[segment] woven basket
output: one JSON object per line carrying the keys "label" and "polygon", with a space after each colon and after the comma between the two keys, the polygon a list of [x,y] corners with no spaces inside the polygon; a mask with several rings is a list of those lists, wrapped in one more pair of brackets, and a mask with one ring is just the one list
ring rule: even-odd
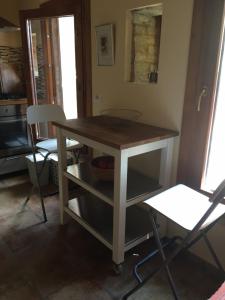
{"label": "woven basket", "polygon": [[101,156],[94,158],[91,163],[91,167],[93,174],[94,175],[96,179],[103,181],[113,181],[114,177],[114,158],[111,156]]}

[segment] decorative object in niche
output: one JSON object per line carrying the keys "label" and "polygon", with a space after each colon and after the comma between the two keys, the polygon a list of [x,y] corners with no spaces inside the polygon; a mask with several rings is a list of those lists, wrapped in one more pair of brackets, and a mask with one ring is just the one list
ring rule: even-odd
{"label": "decorative object in niche", "polygon": [[162,17],[162,13],[163,9],[162,4],[152,5],[153,6],[144,7],[136,9],[130,11],[130,22],[131,26],[130,31],[130,53],[129,57],[130,61],[130,75],[128,80],[131,82],[156,83],[158,79],[158,69],[159,61],[160,43],[161,31]]}
{"label": "decorative object in niche", "polygon": [[109,66],[114,64],[114,39],[113,28],[113,24],[107,24],[105,25],[97,26],[96,29],[97,50],[97,65],[102,66]]}

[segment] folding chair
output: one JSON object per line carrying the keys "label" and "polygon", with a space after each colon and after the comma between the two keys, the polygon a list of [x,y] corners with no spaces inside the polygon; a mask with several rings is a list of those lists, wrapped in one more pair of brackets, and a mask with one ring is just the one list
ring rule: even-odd
{"label": "folding chair", "polygon": [[[46,139],[35,144],[35,141],[32,130],[32,125],[39,125],[44,122],[48,136],[48,123],[54,121],[58,121],[62,122],[66,120],[65,114],[60,106],[53,104],[47,104],[45,105],[32,105],[28,107],[27,112],[27,119],[28,127],[30,135],[32,150],[33,158],[35,166],[35,170],[37,181],[37,186],[42,208],[44,220],[46,223],[47,219],[40,183],[40,176],[41,176],[48,157],[50,154],[58,152],[57,147],[57,138]],[[69,151],[78,151],[77,153],[76,162],[79,158],[79,150],[84,146],[78,142],[74,140],[66,139],[66,149]],[[37,150],[44,158],[44,160],[41,168],[38,172],[36,156],[35,154]],[[24,206],[27,204],[30,198],[30,194],[25,201]]]}
{"label": "folding chair", "polygon": [[[224,270],[207,236],[208,231],[210,230],[225,213],[225,205],[220,203],[223,199],[225,195],[225,179],[218,187],[210,198],[184,185],[177,185],[145,201],[145,203],[150,207],[150,217],[154,235],[156,242],[158,248],[143,259],[134,267],[134,273],[139,283],[135,287],[122,297],[122,299],[126,299],[140,288],[151,278],[159,272],[165,269],[168,280],[175,299],[179,299],[178,293],[175,286],[169,267],[169,265],[172,261],[182,250],[190,248],[194,244],[203,238],[217,266],[224,274]],[[164,247],[171,243],[168,241],[164,241],[160,239],[156,219],[156,214],[159,213],[189,231],[187,234],[181,241],[166,259],[166,255],[165,257]],[[138,268],[145,262],[153,257],[153,256],[159,252],[162,258],[162,263],[160,267],[154,270],[144,279],[138,274]],[[178,238],[174,237],[171,241],[173,242]]]}

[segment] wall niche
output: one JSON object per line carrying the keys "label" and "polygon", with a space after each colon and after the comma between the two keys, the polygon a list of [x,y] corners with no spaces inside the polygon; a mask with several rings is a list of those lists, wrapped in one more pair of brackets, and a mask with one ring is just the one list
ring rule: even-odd
{"label": "wall niche", "polygon": [[163,9],[162,4],[155,5],[134,9],[129,11],[128,19],[129,33],[129,42],[128,51],[130,52],[128,56],[129,57],[128,80],[129,82],[142,83],[156,83],[158,79],[158,67],[159,63],[160,43],[161,34],[162,16]]}

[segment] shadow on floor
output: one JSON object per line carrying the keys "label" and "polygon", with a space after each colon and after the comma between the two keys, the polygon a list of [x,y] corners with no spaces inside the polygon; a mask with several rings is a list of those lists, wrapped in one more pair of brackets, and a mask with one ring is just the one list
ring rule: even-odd
{"label": "shadow on floor", "polygon": [[[45,201],[48,218],[48,223],[42,223],[42,213],[38,197],[34,195],[25,209],[21,210],[25,197],[31,188],[26,174],[10,177],[0,178],[0,271],[0,300],[65,300],[98,300],[119,299],[128,290],[133,287],[136,283],[132,275],[132,266],[154,246],[153,241],[147,241],[127,253],[123,273],[118,277],[112,272],[111,252],[76,223],[68,217],[64,226],[59,226],[59,219],[58,196],[47,197]],[[208,299],[221,283],[222,279],[215,269],[192,255],[188,253],[182,253],[171,266],[181,298],[185,300],[199,300]],[[159,274],[129,299],[148,300],[146,299],[162,300],[173,299],[164,274]],[[144,266],[142,272],[146,274],[159,263],[159,257]]]}

